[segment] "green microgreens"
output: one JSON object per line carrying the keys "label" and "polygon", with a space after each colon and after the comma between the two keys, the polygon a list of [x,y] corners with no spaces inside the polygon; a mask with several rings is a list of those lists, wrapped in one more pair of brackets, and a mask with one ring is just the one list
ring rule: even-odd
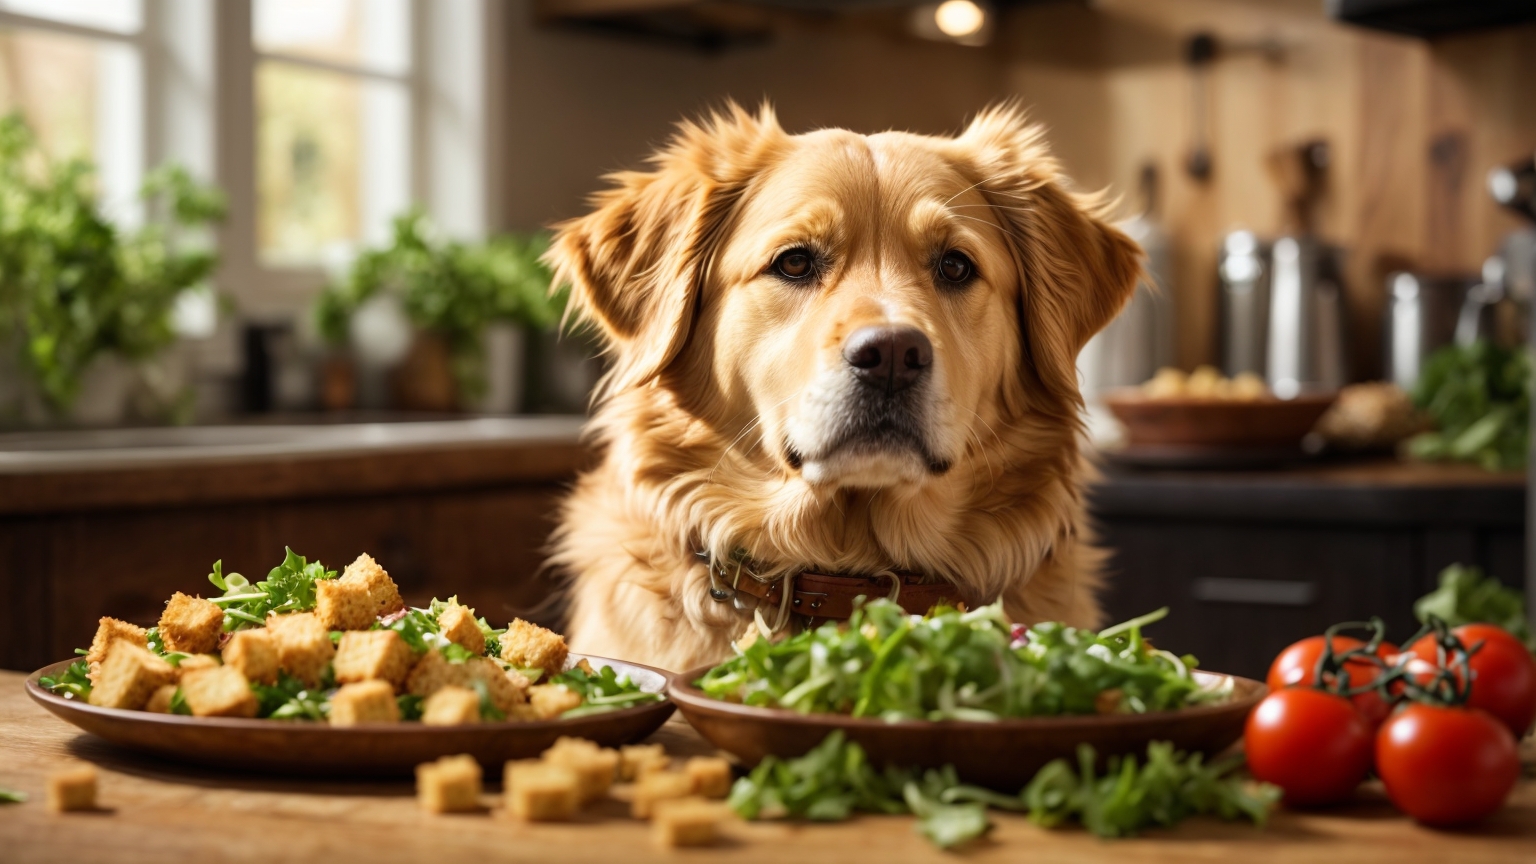
{"label": "green microgreens", "polygon": [[660,701],[664,698],[659,694],[642,691],[628,676],[619,676],[612,666],[602,666],[594,675],[579,667],[574,667],[551,678],[550,683],[564,686],[582,697],[582,705],[562,713],[564,719],[612,711]]}
{"label": "green microgreens", "polygon": [[39,677],[39,685],[46,689],[67,699],[88,700],[92,685],[89,676],[89,664],[83,660],[73,661],[58,677],[45,676]]}
{"label": "green microgreens", "polygon": [[324,686],[311,689],[302,682],[286,673],[281,673],[275,686],[254,682],[250,685],[258,700],[257,717],[280,720],[325,721],[329,713],[329,696]]}
{"label": "green microgreens", "polygon": [[224,629],[228,631],[264,626],[268,615],[308,611],[314,608],[316,600],[315,584],[318,580],[336,578],[336,572],[328,570],[319,561],[309,562],[286,547],[284,561],[270,571],[266,579],[253,584],[239,573],[223,574],[221,560],[214,562],[209,581],[223,593],[211,600],[225,611]]}
{"label": "green microgreens", "polygon": [[1169,710],[1227,698],[1227,689],[1203,687],[1192,674],[1196,659],[1156,649],[1142,637],[1141,628],[1167,614],[1163,609],[1097,633],[1049,621],[1027,629],[1011,625],[999,603],[968,611],[938,606],[926,616],[908,615],[896,602],[880,599],[859,604],[846,624],[831,622],[777,642],[758,639],[696,681],[696,686],[714,698],[812,713],[839,713],[896,720],[913,719],[989,721],[1011,717]]}
{"label": "green microgreens", "polygon": [[422,716],[422,710],[424,698],[418,695],[408,693],[397,696],[397,704],[402,721],[419,721]]}

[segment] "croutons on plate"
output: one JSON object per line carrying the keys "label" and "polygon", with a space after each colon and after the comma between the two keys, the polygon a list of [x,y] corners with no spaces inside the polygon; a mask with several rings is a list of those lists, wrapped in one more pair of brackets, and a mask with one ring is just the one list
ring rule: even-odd
{"label": "croutons on plate", "polygon": [[343,632],[334,659],[334,671],[337,682],[344,684],[372,680],[386,681],[397,690],[402,688],[416,659],[413,651],[397,632],[391,630],[359,631]]}
{"label": "croutons on plate", "polygon": [[85,658],[93,673],[105,658],[108,647],[116,640],[123,640],[140,647],[147,647],[147,629],[110,617],[102,617]]}
{"label": "croutons on plate", "polygon": [[171,597],[158,623],[159,634],[167,651],[194,654],[205,654],[217,650],[223,630],[224,613],[222,609],[212,601],[176,592]]}
{"label": "croutons on plate", "polygon": [[238,669],[249,681],[272,685],[277,681],[279,669],[279,656],[276,644],[268,630],[264,628],[259,628],[233,632],[222,652],[225,665]]}
{"label": "croutons on plate", "polygon": [[406,688],[412,694],[427,697],[446,686],[457,686],[475,690],[475,682],[482,682],[492,704],[500,711],[510,715],[528,699],[511,678],[495,661],[485,657],[472,657],[460,662],[449,661],[438,649],[432,649],[420,658],[407,677]]}
{"label": "croutons on plate", "polygon": [[396,723],[401,719],[394,689],[387,681],[371,680],[359,683],[345,684],[332,695],[329,721],[332,726],[350,726],[365,723]]}
{"label": "croutons on plate", "polygon": [[181,687],[188,708],[194,716],[213,717],[255,717],[258,707],[258,701],[245,677],[232,666],[218,666],[213,668],[195,669],[183,675]]}
{"label": "croutons on plate", "polygon": [[425,725],[455,725],[481,722],[480,703],[478,695],[472,690],[456,685],[448,685],[437,690],[423,700],[421,722]]}
{"label": "croutons on plate", "polygon": [[579,707],[583,702],[580,694],[562,685],[555,684],[529,686],[527,695],[528,703],[524,710],[517,711],[520,719],[545,720],[556,719],[566,711]]}
{"label": "croutons on plate", "polygon": [[168,662],[144,648],[122,640],[112,642],[108,649],[88,698],[90,704],[103,707],[137,710],[142,708],[156,690],[165,685],[174,683],[177,677],[176,670]]}
{"label": "croutons on plate", "polygon": [[312,612],[268,616],[267,629],[276,647],[280,668],[310,687],[317,686],[325,666],[333,660],[335,649],[327,629]]}
{"label": "croutons on plate", "polygon": [[517,668],[540,668],[548,678],[563,672],[569,651],[563,636],[552,631],[521,619],[516,619],[508,625],[507,631],[500,637],[501,659]]}
{"label": "croutons on plate", "polygon": [[485,651],[485,636],[481,630],[474,614],[474,610],[451,601],[448,606],[439,614],[437,621],[442,636],[450,642],[460,645],[475,655],[482,655]]}

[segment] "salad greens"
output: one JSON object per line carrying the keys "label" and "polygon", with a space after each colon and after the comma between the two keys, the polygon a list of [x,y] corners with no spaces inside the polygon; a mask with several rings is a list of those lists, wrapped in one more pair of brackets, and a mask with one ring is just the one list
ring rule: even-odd
{"label": "salad greens", "polygon": [[968,611],[938,606],[926,616],[909,615],[894,601],[879,599],[860,604],[846,624],[831,622],[777,642],[760,639],[738,650],[738,656],[708,671],[695,685],[712,698],[810,713],[841,713],[892,721],[910,719],[991,721],[1007,717],[1161,711],[1225,699],[1229,691],[1202,687],[1192,674],[1196,659],[1156,649],[1142,637],[1141,628],[1165,616],[1166,608],[1096,633],[1051,622],[1026,628],[1012,626],[999,603]]}
{"label": "salad greens", "polygon": [[1414,602],[1414,614],[1419,621],[1427,624],[1433,618],[1438,618],[1452,628],[1471,623],[1490,623],[1500,627],[1523,641],[1531,651],[1536,652],[1536,640],[1530,630],[1523,593],[1505,586],[1497,580],[1485,576],[1480,568],[1455,563],[1440,572],[1438,588]]}
{"label": "salad greens", "polygon": [[92,687],[89,677],[89,664],[83,659],[72,662],[63,673],[56,677],[44,676],[39,678],[40,686],[64,697],[87,701]]}
{"label": "salad greens", "polygon": [[660,701],[663,697],[659,694],[642,691],[627,675],[621,677],[611,666],[604,666],[593,674],[577,666],[552,677],[549,683],[561,685],[583,696],[583,704],[565,712],[560,716],[567,718],[589,715]]}
{"label": "salad greens", "polygon": [[861,746],[835,731],[804,756],[786,760],[770,756],[734,785],[727,803],[744,819],[802,818],[818,821],[841,821],[858,812],[895,814],[910,812],[918,817],[917,830],[943,849],[983,836],[990,827],[986,807],[1027,812],[1034,823],[1052,829],[1076,820],[1099,837],[1124,837],[1151,826],[1170,826],[1194,814],[1213,814],[1228,820],[1247,817],[1261,828],[1280,793],[1274,786],[1249,782],[1235,774],[1243,759],[1239,756],[1206,764],[1202,755],[1177,751],[1167,742],[1150,742],[1144,765],[1135,756],[1109,757],[1104,774],[1096,772],[1096,753],[1087,745],[1079,746],[1077,767],[1060,758],[1044,766],[1018,795],[1011,796],[960,783],[952,766],[924,771],[872,766]]}
{"label": "salad greens", "polygon": [[1413,437],[1407,446],[1410,454],[1419,459],[1474,462],[1491,471],[1517,469],[1525,466],[1529,447],[1531,362],[1524,348],[1507,349],[1485,339],[1469,346],[1446,346],[1428,357],[1412,394],[1415,404],[1434,418],[1438,430]]}
{"label": "salad greens", "polygon": [[26,793],[0,788],[0,804],[11,803],[24,803],[29,797]]}
{"label": "salad greens", "polygon": [[225,610],[225,631],[265,626],[267,615],[311,611],[316,603],[315,583],[319,580],[336,578],[336,571],[328,570],[319,561],[311,562],[285,547],[285,560],[270,571],[266,579],[252,584],[239,573],[222,574],[222,560],[216,561],[207,579],[224,594],[211,600]]}
{"label": "salad greens", "polygon": [[268,685],[258,682],[251,682],[250,686],[258,700],[257,717],[278,720],[326,721],[330,710],[329,698],[334,688],[334,681],[323,681],[320,687],[310,690],[301,681],[282,671],[276,685]]}
{"label": "salad greens", "polygon": [[[434,648],[442,650],[449,659],[461,662],[472,654],[463,648],[452,643],[442,636],[439,617],[444,610],[458,602],[454,595],[445,601],[434,598],[426,608],[408,608],[396,618],[392,617],[375,625],[375,629],[393,629],[418,655]],[[485,656],[496,657],[500,655],[499,637],[506,632],[506,628],[492,628],[483,616],[475,620],[485,639]]]}

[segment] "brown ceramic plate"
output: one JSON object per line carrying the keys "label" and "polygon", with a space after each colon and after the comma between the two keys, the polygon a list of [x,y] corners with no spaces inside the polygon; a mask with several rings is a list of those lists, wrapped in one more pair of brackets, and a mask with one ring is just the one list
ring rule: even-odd
{"label": "brown ceramic plate", "polygon": [[1265,398],[1249,401],[1218,400],[1187,397],[1149,399],[1135,388],[1112,391],[1104,395],[1104,403],[1126,427],[1127,449],[1142,447],[1196,449],[1208,448],[1230,452],[1242,448],[1263,450],[1292,449],[1299,452],[1301,442],[1336,398],[1336,394],[1304,394],[1291,399]]}
{"label": "brown ceramic plate", "polygon": [[[754,707],[713,699],[692,685],[712,667],[707,666],[671,676],[667,692],[682,714],[706,740],[752,767],[768,754],[790,758],[806,753],[836,729],[861,744],[874,764],[930,768],[952,763],[963,780],[1011,793],[1018,792],[1043,765],[1056,758],[1074,759],[1078,744],[1091,744],[1101,756],[1144,753],[1149,741],[1171,741],[1177,749],[1215,755],[1240,739],[1248,712],[1268,693],[1262,682],[1234,677],[1233,695],[1227,701],[1169,712],[1006,719],[993,722],[945,721],[888,721],[831,714],[804,715],[790,710]],[[1202,683],[1213,685],[1230,676],[1195,672]]]}
{"label": "brown ceramic plate", "polygon": [[[651,735],[672,713],[675,705],[667,701],[565,720],[487,723],[456,726],[424,726],[418,723],[374,724],[343,728],[308,722],[220,718],[200,718],[96,707],[51,693],[38,684],[39,677],[59,674],[73,661],[62,661],[34,672],[24,683],[30,696],[53,714],[85,731],[120,746],[185,763],[259,773],[316,776],[385,776],[409,774],[417,764],[446,755],[468,753],[489,768],[498,768],[505,760],[537,756],[561,736],[583,737],[608,747],[631,743]],[[611,666],[621,675],[628,675],[646,692],[664,693],[668,673],[639,664],[588,656],[594,667]],[[586,655],[572,654],[571,664]]]}

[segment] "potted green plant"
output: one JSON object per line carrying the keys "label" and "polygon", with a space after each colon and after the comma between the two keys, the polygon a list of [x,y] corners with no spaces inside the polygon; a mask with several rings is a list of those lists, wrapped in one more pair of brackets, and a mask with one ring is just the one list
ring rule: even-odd
{"label": "potted green plant", "polygon": [[560,320],[564,298],[550,295],[551,274],[538,259],[548,242],[542,235],[501,235],[477,244],[444,239],[418,209],[396,218],[390,246],[361,253],[345,274],[320,296],[316,309],[318,330],[334,346],[354,345],[367,335],[358,333],[358,321],[380,302],[394,303],[417,331],[408,355],[395,374],[397,401],[407,408],[488,410],[503,413],[516,409],[519,401],[523,331],[550,329]]}
{"label": "potted green plant", "polygon": [[[133,369],[151,360],[176,341],[171,312],[184,290],[203,289],[218,260],[203,229],[224,217],[225,201],[218,191],[195,182],[184,169],[171,164],[152,171],[140,190],[147,211],[143,227],[125,231],[104,216],[90,180],[94,169],[87,159],[49,160],[19,113],[0,118],[0,345],[22,384],[0,411],[11,420],[66,421],[92,371],[117,360]],[[112,420],[110,409],[95,419]]]}

